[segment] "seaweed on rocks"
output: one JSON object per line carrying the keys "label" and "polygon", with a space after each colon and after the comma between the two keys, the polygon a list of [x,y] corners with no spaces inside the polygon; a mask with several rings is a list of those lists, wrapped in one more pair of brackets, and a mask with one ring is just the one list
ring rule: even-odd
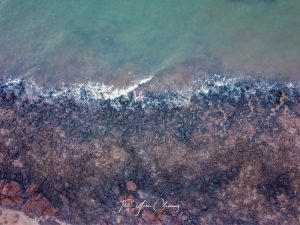
{"label": "seaweed on rocks", "polygon": [[[300,187],[299,176],[299,138],[300,130],[299,86],[295,84],[265,81],[252,79],[227,80],[219,75],[204,81],[186,94],[173,91],[144,91],[143,97],[137,97],[137,93],[133,92],[112,98],[107,98],[93,92],[83,86],[80,90],[80,96],[75,90],[41,91],[33,96],[28,93],[33,93],[25,80],[13,81],[0,81],[0,199],[2,206],[18,209],[33,217],[49,217],[73,224],[147,224],[151,223],[170,224],[272,224],[286,222],[290,224],[297,224],[299,220],[298,204]],[[145,201],[148,206],[158,201],[158,208],[142,207],[140,212],[133,206]],[[125,201],[132,202],[120,209],[121,203]],[[180,205],[177,211],[175,205]]]}

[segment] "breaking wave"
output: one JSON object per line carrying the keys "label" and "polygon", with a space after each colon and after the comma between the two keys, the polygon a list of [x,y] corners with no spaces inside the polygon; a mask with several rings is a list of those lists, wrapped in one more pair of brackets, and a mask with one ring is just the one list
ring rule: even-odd
{"label": "breaking wave", "polygon": [[248,99],[254,96],[266,98],[273,98],[275,92],[282,91],[292,99],[299,98],[300,84],[295,82],[271,81],[253,78],[241,78],[233,77],[229,78],[219,75],[212,75],[214,76],[196,79],[189,88],[185,90],[179,90],[175,91],[167,90],[148,91],[147,85],[154,80],[153,76],[137,81],[132,82],[132,85],[118,89],[111,85],[107,85],[103,83],[92,82],[75,84],[70,87],[59,88],[55,90],[53,89],[45,89],[36,84],[33,80],[27,79],[0,80],[0,97],[10,100],[26,99],[30,101],[41,101],[51,102],[68,100],[72,100],[80,104],[88,104],[97,101],[104,101],[109,102],[111,106],[117,109],[122,108],[122,104],[126,103],[139,103],[142,108],[150,106],[157,106],[162,105],[170,107],[174,107],[183,106],[196,99],[213,99],[218,96],[219,100],[225,100],[229,102],[236,102],[242,99]]}

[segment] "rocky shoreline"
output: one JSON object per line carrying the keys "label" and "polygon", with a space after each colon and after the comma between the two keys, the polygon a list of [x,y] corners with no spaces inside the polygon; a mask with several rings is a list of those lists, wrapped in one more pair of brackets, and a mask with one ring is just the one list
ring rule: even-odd
{"label": "rocky shoreline", "polygon": [[300,173],[299,169],[300,157],[300,93],[299,86],[282,82],[269,82],[254,80],[238,80],[230,83],[222,82],[224,78],[208,80],[199,90],[193,90],[188,98],[175,91],[143,90],[143,98],[138,98],[134,92],[112,99],[96,99],[85,89],[80,90],[79,99],[75,99],[64,94],[59,96],[54,94],[28,96],[26,81],[10,82],[0,81],[0,190],[1,206],[19,210],[43,224],[59,224],[58,220],[73,224],[260,224],[300,224]]}

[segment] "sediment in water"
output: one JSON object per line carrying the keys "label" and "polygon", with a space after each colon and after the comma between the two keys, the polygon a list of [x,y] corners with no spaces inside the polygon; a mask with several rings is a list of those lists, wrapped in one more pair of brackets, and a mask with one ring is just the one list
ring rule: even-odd
{"label": "sediment in water", "polygon": [[[54,91],[45,93],[30,89],[27,81],[0,81],[0,189],[2,206],[21,210],[29,216],[39,218],[41,224],[49,223],[42,218],[51,217],[74,224],[261,224],[299,224],[300,218],[299,194],[300,188],[299,172],[300,154],[299,130],[300,126],[300,97],[299,86],[282,82],[267,82],[252,79],[226,80],[222,76],[205,81],[186,95],[175,91],[149,91],[145,88],[142,95],[137,95],[134,91],[110,98],[95,93],[87,85],[75,90]],[[160,203],[158,207],[142,207],[140,212],[133,206],[146,200],[145,204],[152,205],[160,198],[172,205],[180,205],[179,211]],[[130,201],[131,206],[120,208],[123,201]]]}

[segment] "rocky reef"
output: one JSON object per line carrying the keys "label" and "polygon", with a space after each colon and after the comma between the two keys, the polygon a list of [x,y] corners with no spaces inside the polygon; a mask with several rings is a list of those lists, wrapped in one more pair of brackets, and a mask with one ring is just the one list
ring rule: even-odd
{"label": "rocky reef", "polygon": [[167,225],[184,224],[262,224],[300,224],[300,169],[300,92],[299,86],[282,82],[247,79],[227,80],[222,77],[215,77],[202,82],[200,86],[191,90],[188,96],[176,91],[162,91],[139,87],[143,92],[143,96],[137,96],[134,91],[112,99],[104,98],[94,98],[93,93],[83,87],[75,98],[70,89],[60,94],[52,92],[30,96],[27,81],[22,80],[11,82],[0,80],[0,192],[1,206],[20,210],[30,217],[37,218],[40,224],[59,224],[58,220],[73,224],[163,224]]}

